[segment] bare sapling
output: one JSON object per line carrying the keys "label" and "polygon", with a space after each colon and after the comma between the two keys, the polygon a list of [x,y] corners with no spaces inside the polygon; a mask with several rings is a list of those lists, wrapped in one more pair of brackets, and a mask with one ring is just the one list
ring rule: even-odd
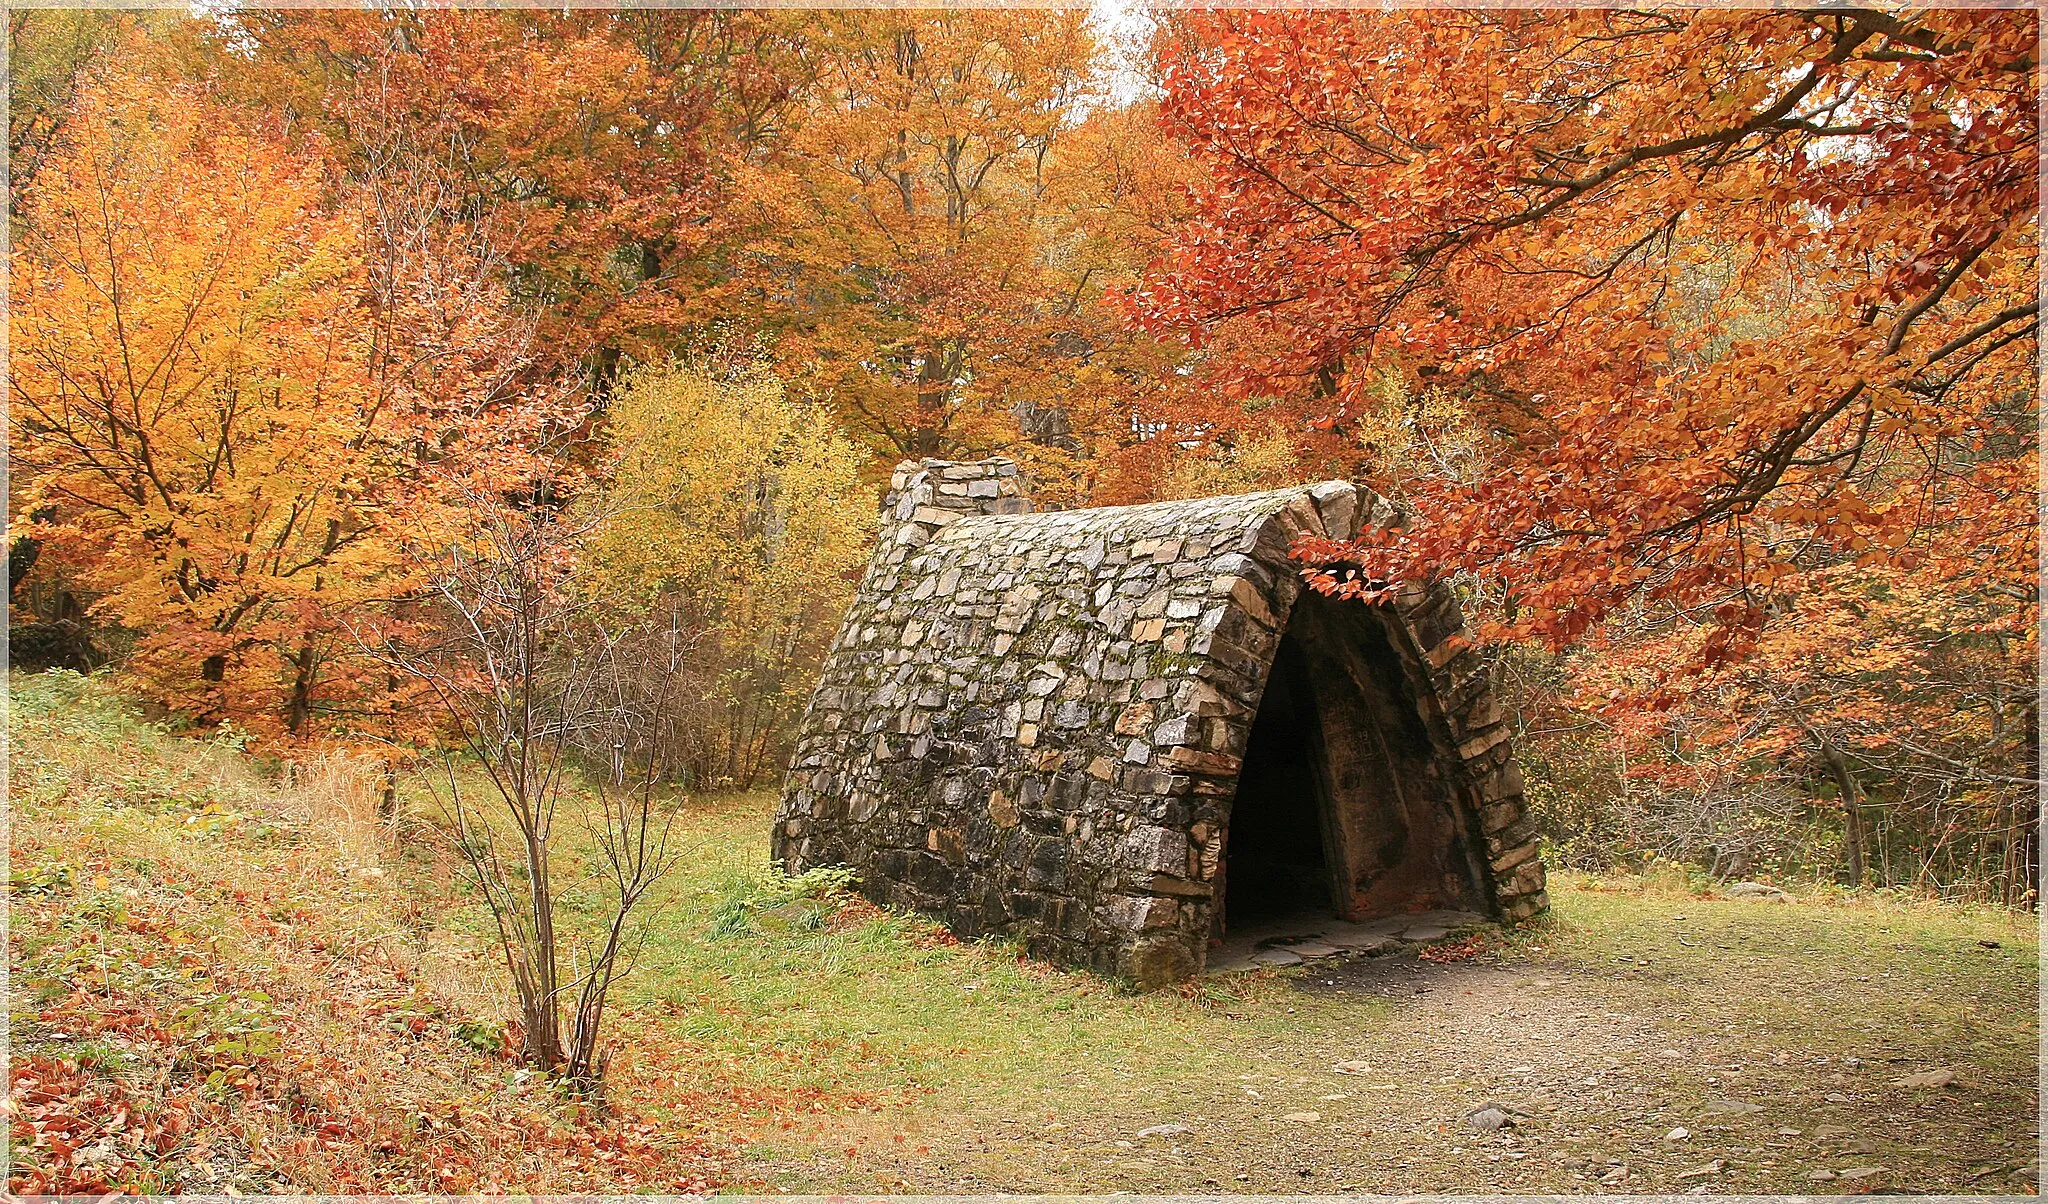
{"label": "bare sapling", "polygon": [[[522,1058],[586,1097],[600,1094],[606,1057],[600,1042],[604,1009],[612,986],[631,967],[635,913],[675,858],[670,835],[677,811],[669,786],[680,740],[673,698],[686,669],[688,639],[671,613],[612,618],[604,598],[591,596],[577,572],[577,548],[593,523],[544,504],[520,504],[478,489],[464,499],[474,519],[471,538],[439,550],[424,568],[420,599],[430,620],[412,626],[405,638],[363,638],[375,656],[423,685],[452,736],[427,777],[471,877],[491,915],[518,1007]],[[558,885],[553,860],[556,820],[566,802],[586,827],[596,866],[587,876]],[[563,900],[588,889],[602,894],[601,927],[562,929]]]}
{"label": "bare sapling", "polygon": [[675,696],[686,679],[692,636],[672,606],[616,626],[595,618],[587,625],[593,641],[588,666],[597,686],[583,725],[572,729],[591,773],[595,806],[586,808],[585,823],[598,849],[601,874],[612,904],[604,934],[580,983],[568,1051],[568,1073],[573,1082],[601,1082],[604,1069],[600,1030],[608,993],[616,977],[630,970],[633,959],[625,956],[630,919],[648,891],[673,865],[672,830],[677,813],[669,786],[686,747]]}

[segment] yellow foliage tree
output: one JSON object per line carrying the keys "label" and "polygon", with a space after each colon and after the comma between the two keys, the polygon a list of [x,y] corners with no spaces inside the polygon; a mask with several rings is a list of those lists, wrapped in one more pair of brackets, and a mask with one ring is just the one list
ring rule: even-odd
{"label": "yellow foliage tree", "polygon": [[[294,153],[277,129],[220,113],[197,91],[101,76],[82,91],[62,143],[22,201],[13,266],[10,437],[17,489],[16,534],[32,532],[98,596],[94,611],[140,633],[131,668],[165,706],[201,721],[232,717],[304,729],[332,646],[336,615],[393,567],[390,545],[376,538],[374,499],[387,472],[358,451],[370,427],[361,371],[365,328],[348,285],[359,249],[354,226],[323,208],[318,161]],[[55,519],[32,524],[22,516],[40,511]]]}
{"label": "yellow foliage tree", "polygon": [[873,497],[860,480],[866,454],[812,407],[790,399],[779,379],[759,368],[728,374],[674,364],[630,371],[617,396],[608,425],[615,456],[600,522],[590,541],[591,579],[612,604],[671,608],[698,640],[694,679],[687,690],[697,744],[687,758],[700,780],[748,785],[770,770],[868,553],[874,519]]}
{"label": "yellow foliage tree", "polygon": [[349,626],[365,607],[403,594],[409,560],[401,543],[447,535],[463,517],[439,486],[460,476],[509,488],[534,479],[518,448],[539,433],[576,425],[558,395],[521,383],[531,326],[509,310],[489,255],[448,240],[423,240],[434,224],[397,179],[336,182],[317,139],[289,136],[281,121],[222,103],[202,86],[111,69],[103,62],[86,70],[73,110],[17,210],[10,353],[11,537],[34,539],[94,597],[93,614],[137,634],[127,668],[148,696],[185,718],[305,739],[406,722],[388,675],[362,658]]}

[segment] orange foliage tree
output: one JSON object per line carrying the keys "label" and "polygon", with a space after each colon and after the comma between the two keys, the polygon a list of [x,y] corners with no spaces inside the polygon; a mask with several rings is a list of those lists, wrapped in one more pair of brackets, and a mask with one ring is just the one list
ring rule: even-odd
{"label": "orange foliage tree", "polygon": [[1095,43],[1078,11],[820,14],[801,32],[799,84],[785,131],[742,176],[752,232],[740,257],[749,291],[738,313],[757,325],[804,391],[828,402],[884,465],[905,456],[968,455],[1012,447],[1038,470],[1044,494],[1071,498],[1087,491],[1085,458],[1128,423],[1116,403],[1172,362],[1173,354],[1125,329],[1100,302],[1105,287],[1143,262],[1129,231],[1132,193],[1146,169],[1147,126],[1116,113],[1086,114],[1094,94]]}
{"label": "orange foliage tree", "polygon": [[[1202,349],[1206,381],[1294,439],[1300,456],[1342,462],[1402,497],[1425,520],[1358,544],[1304,546],[1323,588],[1370,598],[1400,579],[1459,574],[1479,597],[1486,635],[1592,647],[1571,662],[1586,712],[1615,727],[1632,772],[1697,791],[1714,774],[1753,784],[1776,774],[1838,803],[1847,878],[1863,876],[1862,801],[1882,806],[1928,857],[1961,826],[1986,839],[1967,851],[2023,891],[2036,858],[2029,805],[2037,639],[2033,384],[2037,338],[2036,17],[2031,12],[1593,12],[1189,13],[1171,19],[1160,44],[1165,122],[1199,165],[1196,209],[1132,300],[1141,319]],[[1414,436],[1407,447],[1378,440],[1390,413]],[[1248,422],[1218,406],[1207,437]],[[1429,437],[1439,421],[1459,429],[1453,454]]]}
{"label": "orange foliage tree", "polygon": [[1164,229],[1179,152],[1153,134],[1150,110],[1110,108],[1096,89],[1097,47],[1080,13],[943,13],[577,12],[244,12],[184,40],[192,67],[237,97],[310,118],[328,135],[337,174],[371,187],[393,179],[437,206],[449,236],[489,245],[519,301],[535,309],[549,368],[578,367],[601,401],[627,363],[659,363],[672,353],[745,362],[769,353],[801,391],[831,406],[885,467],[900,456],[1018,450],[1040,472],[1040,494],[1076,500],[1090,493],[1099,453],[1130,438],[1129,403],[1171,381],[1179,350],[1133,330],[1101,298],[1133,277]]}
{"label": "orange foliage tree", "polygon": [[[2035,17],[2029,12],[1412,13],[1207,13],[1177,17],[1163,43],[1164,117],[1205,170],[1198,209],[1135,299],[1146,321],[1211,348],[1215,382],[1234,397],[1281,399],[1307,424],[1340,432],[1371,406],[1374,375],[1391,367],[1460,387],[1509,444],[1477,479],[1418,479],[1411,496],[1431,519],[1386,545],[1320,549],[1325,559],[1361,562],[1370,580],[1463,568],[1506,581],[1505,631],[1565,640],[1632,600],[1714,609],[1727,633],[1755,627],[1774,583],[1822,544],[1874,571],[1924,560],[1959,466],[2024,456],[2032,432],[2013,383],[2024,378],[2035,335]],[[2010,587],[2032,579],[2031,540],[2004,538],[1978,550],[1983,573]]]}
{"label": "orange foliage tree", "polygon": [[81,96],[65,141],[25,200],[13,264],[10,437],[16,472],[26,477],[27,510],[50,505],[58,518],[37,528],[48,552],[76,562],[81,581],[102,595],[95,610],[141,633],[133,664],[166,704],[199,718],[266,713],[294,731],[306,721],[330,612],[392,566],[368,513],[385,475],[350,448],[369,428],[359,364],[365,332],[348,285],[358,244],[353,226],[323,209],[318,168],[293,153],[273,127],[239,132],[196,92],[104,79]]}
{"label": "orange foliage tree", "polygon": [[403,591],[402,535],[427,539],[454,515],[431,485],[455,472],[518,474],[518,439],[555,418],[550,407],[507,387],[526,341],[498,295],[454,254],[408,255],[391,243],[401,225],[387,204],[373,221],[332,187],[318,146],[286,136],[282,122],[218,103],[201,87],[99,68],[81,94],[47,169],[22,197],[13,267],[10,425],[16,534],[33,534],[98,597],[93,610],[138,635],[129,666],[156,700],[185,717],[304,737],[325,734],[315,715],[342,727],[394,713],[387,675],[357,657],[346,625],[355,609]]}
{"label": "orange foliage tree", "polygon": [[[2037,875],[2035,710],[2038,690],[2024,605],[1993,591],[1959,591],[1944,572],[1868,573],[1848,562],[1801,575],[1797,590],[1782,590],[1750,656],[1706,668],[1681,694],[1660,688],[1668,665],[1698,663],[1706,626],[1668,626],[1646,632],[1609,623],[1573,662],[1577,698],[1561,713],[1595,716],[1612,731],[1643,806],[1670,808],[1675,823],[1651,823],[1665,835],[1644,850],[1675,858],[1699,854],[1709,845],[1725,868],[1767,864],[1791,853],[1807,863],[1782,868],[1838,875],[1853,886],[1871,881],[1974,892],[2011,904],[2029,900]],[[1770,815],[1776,799],[1799,799],[1826,798],[1828,823],[1807,837]]]}
{"label": "orange foliage tree", "polygon": [[245,11],[195,42],[198,67],[236,94],[273,110],[304,113],[329,135],[338,172],[357,180],[401,177],[416,194],[431,195],[442,225],[489,244],[516,299],[535,310],[549,367],[577,366],[602,394],[626,358],[659,359],[690,331],[718,318],[732,240],[727,176],[752,147],[775,131],[789,96],[787,16],[738,12],[383,11]]}

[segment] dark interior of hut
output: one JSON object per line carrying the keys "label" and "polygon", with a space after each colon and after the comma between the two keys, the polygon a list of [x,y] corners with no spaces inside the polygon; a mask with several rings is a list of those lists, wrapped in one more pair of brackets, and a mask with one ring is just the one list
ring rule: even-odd
{"label": "dark interior of hut", "polygon": [[1330,871],[1324,835],[1326,800],[1318,763],[1321,751],[1311,696],[1305,697],[1299,666],[1281,667],[1296,658],[1286,658],[1275,668],[1250,737],[1227,838],[1226,925],[1232,929],[1297,913],[1334,915]]}
{"label": "dark interior of hut", "polygon": [[1389,915],[1447,907],[1484,911],[1481,871],[1468,832],[1451,800],[1456,787],[1419,708],[1383,618],[1370,606],[1309,593],[1296,603],[1251,731],[1226,834],[1219,937],[1253,928],[1281,930],[1336,919],[1362,922]]}

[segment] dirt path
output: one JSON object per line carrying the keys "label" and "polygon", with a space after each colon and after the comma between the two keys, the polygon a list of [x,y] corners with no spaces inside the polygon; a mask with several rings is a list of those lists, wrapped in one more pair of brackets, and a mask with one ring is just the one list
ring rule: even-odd
{"label": "dirt path", "polygon": [[[1279,1005],[1299,1019],[1281,1040],[1224,1052],[1209,1066],[1161,1073],[1136,1049],[1129,1067],[1080,1067],[1038,1099],[963,1108],[943,1098],[915,1112],[828,1123],[768,1154],[759,1169],[770,1184],[928,1192],[1653,1192],[2032,1191],[2033,1133],[2031,1084],[1963,1069],[1950,1087],[1894,1086],[1944,1050],[1914,1048],[1913,1033],[1892,1033],[1861,1054],[1816,1052],[1760,1012],[1669,981],[1644,958],[1604,967],[1532,956],[1437,966],[1408,952],[1399,955],[1293,969]],[[1467,1115],[1498,1103],[1512,1122],[1492,1132],[1473,1128]]]}

